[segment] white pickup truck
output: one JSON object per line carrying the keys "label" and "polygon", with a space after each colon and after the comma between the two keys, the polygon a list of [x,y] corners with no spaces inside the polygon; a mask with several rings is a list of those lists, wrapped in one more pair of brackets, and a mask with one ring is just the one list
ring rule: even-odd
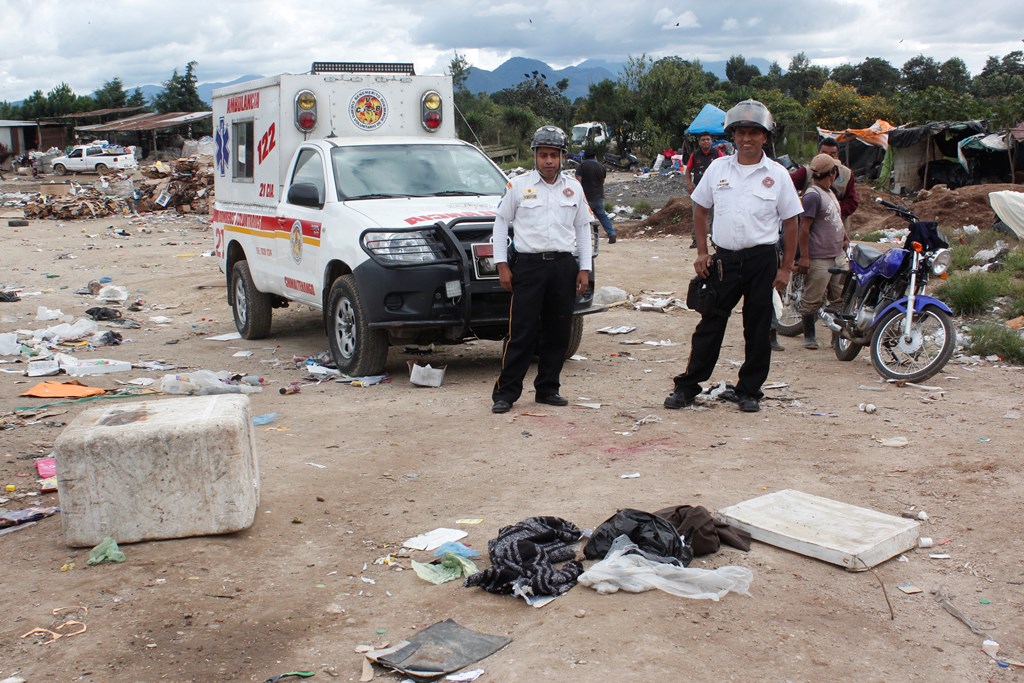
{"label": "white pickup truck", "polygon": [[138,169],[138,163],[131,147],[127,148],[94,144],[75,146],[69,154],[53,159],[51,163],[54,172],[58,175],[64,175],[69,172],[93,172],[101,174],[109,170]]}

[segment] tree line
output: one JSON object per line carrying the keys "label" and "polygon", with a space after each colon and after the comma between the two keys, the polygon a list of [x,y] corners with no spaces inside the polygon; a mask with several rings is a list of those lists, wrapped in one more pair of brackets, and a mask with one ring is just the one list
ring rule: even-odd
{"label": "tree line", "polygon": [[753,98],[765,102],[777,120],[777,153],[800,153],[814,138],[815,126],[831,130],[868,127],[878,118],[896,125],[942,120],[987,120],[990,130],[1006,129],[1024,118],[1024,51],[1013,51],[1001,57],[989,56],[980,73],[972,76],[963,60],[957,57],[941,62],[921,54],[897,68],[885,59],[871,56],[856,64],[842,64],[831,69],[814,65],[803,52],[793,56],[786,71],[775,61],[764,74],[741,55],[732,55],[727,62],[725,81],[703,68],[699,60],[687,60],[677,56],[656,59],[646,55],[630,56],[618,79],[591,84],[587,95],[571,103],[564,94],[568,81],[550,84],[542,73],[526,74],[517,86],[490,94],[468,92],[466,81],[472,67],[463,55],[456,55],[448,66],[456,88],[460,138],[482,143],[523,144],[534,127],[551,122],[568,130],[574,122],[597,120],[611,125],[620,141],[647,156],[684,145],[684,129],[707,102],[726,110],[741,99]]}
{"label": "tree line", "polygon": [[168,80],[163,82],[163,89],[149,101],[137,86],[130,94],[125,89],[122,80],[118,77],[111,78],[91,95],[76,95],[73,90],[66,82],[62,82],[45,94],[39,88],[18,105],[5,101],[0,102],[0,119],[19,120],[35,120],[110,108],[139,107],[159,113],[203,111],[209,108],[201,99],[197,90],[196,61],[190,61],[181,75],[176,68]]}

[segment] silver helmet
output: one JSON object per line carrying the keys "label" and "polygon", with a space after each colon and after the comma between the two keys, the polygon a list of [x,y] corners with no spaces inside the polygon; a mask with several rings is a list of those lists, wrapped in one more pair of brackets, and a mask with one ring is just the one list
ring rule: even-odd
{"label": "silver helmet", "polygon": [[740,102],[726,112],[725,123],[725,133],[731,135],[736,127],[747,126],[759,127],[770,135],[774,131],[775,123],[773,117],[764,104],[751,98]]}
{"label": "silver helmet", "polygon": [[568,138],[562,129],[551,125],[546,125],[538,129],[534,134],[531,143],[531,148],[535,150],[539,147],[548,147],[560,149],[564,153],[568,151]]}

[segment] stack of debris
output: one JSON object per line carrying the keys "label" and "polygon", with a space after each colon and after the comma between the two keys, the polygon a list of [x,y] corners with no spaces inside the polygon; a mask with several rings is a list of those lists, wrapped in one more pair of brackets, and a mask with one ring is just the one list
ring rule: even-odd
{"label": "stack of debris", "polygon": [[208,213],[213,194],[213,179],[212,158],[205,154],[177,159],[172,168],[159,161],[140,170],[145,179],[138,181],[138,174],[116,174],[103,176],[91,186],[71,185],[67,194],[44,192],[28,200],[23,206],[26,218],[54,218],[63,220],[103,217],[118,214],[141,213],[173,209],[178,213]]}
{"label": "stack of debris", "polygon": [[195,155],[188,157],[180,158],[175,162],[173,170],[159,161],[141,171],[148,178],[142,182],[135,198],[137,212],[157,211],[173,208],[179,213],[208,213],[210,201],[213,195],[213,170],[212,157],[205,155]]}

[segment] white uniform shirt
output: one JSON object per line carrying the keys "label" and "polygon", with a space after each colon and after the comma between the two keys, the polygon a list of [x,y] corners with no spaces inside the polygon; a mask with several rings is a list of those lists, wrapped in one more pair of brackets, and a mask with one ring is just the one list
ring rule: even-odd
{"label": "white uniform shirt", "polygon": [[580,270],[592,270],[591,213],[579,182],[560,173],[553,184],[546,183],[538,171],[534,170],[511,179],[497,207],[493,231],[494,263],[507,262],[508,226],[513,225],[516,252],[523,253],[564,252],[577,254]]}
{"label": "white uniform shirt", "polygon": [[799,215],[803,210],[800,199],[784,167],[763,154],[758,164],[740,165],[735,155],[720,158],[713,161],[692,195],[692,200],[706,208],[714,207],[713,231],[715,244],[723,249],[738,250],[765,244],[773,244],[778,241],[780,221]]}

